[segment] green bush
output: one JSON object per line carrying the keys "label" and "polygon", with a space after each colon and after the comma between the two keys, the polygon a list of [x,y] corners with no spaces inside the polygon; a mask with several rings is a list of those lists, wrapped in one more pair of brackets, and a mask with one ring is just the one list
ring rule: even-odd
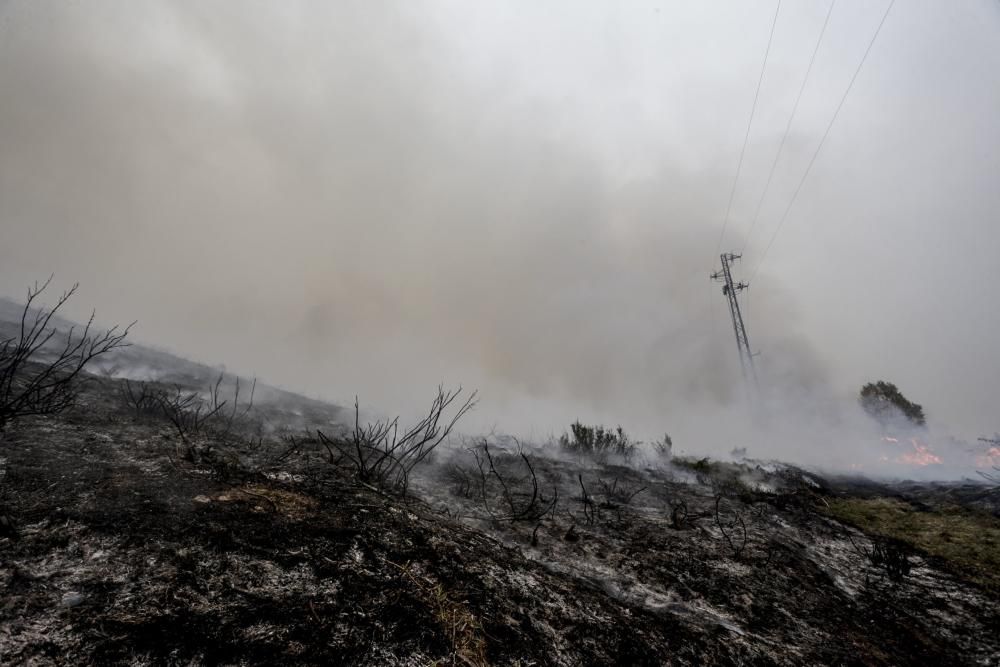
{"label": "green bush", "polygon": [[570,425],[570,433],[564,433],[559,440],[560,445],[564,450],[599,460],[606,460],[611,454],[627,460],[634,455],[637,444],[630,439],[621,426],[611,429],[600,425],[594,426],[587,426],[577,421]]}
{"label": "green bush", "polygon": [[864,384],[860,392],[859,401],[863,409],[871,416],[885,426],[897,411],[913,424],[919,426],[925,426],[925,416],[922,406],[908,400],[893,383],[882,381]]}

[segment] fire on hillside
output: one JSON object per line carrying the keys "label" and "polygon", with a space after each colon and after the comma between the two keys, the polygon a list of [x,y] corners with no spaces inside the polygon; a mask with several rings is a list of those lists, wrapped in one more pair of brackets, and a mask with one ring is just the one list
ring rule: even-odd
{"label": "fire on hillside", "polygon": [[939,465],[943,464],[942,458],[933,452],[930,445],[915,437],[911,437],[905,443],[896,437],[884,436],[881,441],[894,445],[893,450],[898,452],[894,456],[884,455],[880,458],[884,462],[889,461],[906,465],[923,467],[933,465]]}

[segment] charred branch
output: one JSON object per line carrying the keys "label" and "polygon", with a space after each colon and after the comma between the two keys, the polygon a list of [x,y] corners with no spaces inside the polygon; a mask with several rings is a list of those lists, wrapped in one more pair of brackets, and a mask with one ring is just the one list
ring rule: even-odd
{"label": "charred branch", "polygon": [[137,418],[151,417],[161,415],[160,401],[162,392],[149,383],[140,381],[134,383],[126,379],[120,386],[119,392],[124,402]]}
{"label": "charred branch", "polygon": [[[502,472],[495,458],[490,451],[488,442],[484,441],[481,448],[473,450],[482,483],[482,497],[485,509],[496,522],[537,522],[554,511],[558,503],[558,489],[554,484],[551,496],[547,496],[540,492],[537,475],[530,459],[519,445],[515,461],[519,461],[526,475],[520,479],[509,473]],[[502,501],[502,509],[491,507],[489,495],[490,480],[496,480],[495,488],[499,487],[499,494]]]}
{"label": "charred branch", "polygon": [[578,479],[581,489],[581,496],[580,498],[583,509],[584,517],[588,525],[593,525],[598,518],[597,509],[587,490],[582,477],[582,474],[578,474]]}
{"label": "charred branch", "polygon": [[196,392],[185,393],[180,387],[175,387],[174,393],[163,393],[160,398],[160,406],[164,415],[174,426],[183,442],[189,443],[192,438],[203,433],[206,427],[225,407],[225,403],[212,405],[203,401]]}
{"label": "charred branch", "polygon": [[359,403],[355,400],[355,421],[353,430],[346,437],[330,437],[318,430],[317,435],[329,454],[329,461],[334,464],[347,463],[360,481],[373,484],[379,488],[405,495],[409,482],[409,476],[414,467],[424,461],[438,445],[448,437],[459,419],[475,406],[477,393],[473,392],[455,411],[451,419],[446,419],[445,414],[462,392],[462,388],[446,391],[441,386],[426,415],[408,429],[400,430],[399,417],[390,420],[381,420],[361,425]]}
{"label": "charred branch", "polygon": [[716,495],[715,500],[715,519],[724,539],[732,552],[735,559],[740,561],[748,542],[748,530],[741,514],[735,510],[732,512],[733,518],[728,521],[728,528],[722,515],[721,506],[722,495]]}
{"label": "charred branch", "polygon": [[17,331],[13,336],[0,341],[0,431],[14,420],[26,416],[56,414],[71,406],[77,399],[81,385],[81,375],[91,361],[118,348],[126,347],[125,339],[132,325],[122,328],[115,326],[102,333],[94,331],[94,313],[81,330],[71,325],[63,335],[53,324],[53,319],[62,306],[75,294],[79,284],[74,285],[60,296],[55,305],[49,308],[33,308],[34,303],[50,284],[52,276],[43,284],[29,288]]}
{"label": "charred branch", "polygon": [[609,509],[618,509],[630,505],[633,499],[639,494],[646,490],[647,487],[631,488],[623,484],[620,486],[617,477],[611,484],[607,483],[603,479],[599,479],[599,483],[602,487],[604,500],[601,505],[602,508]]}
{"label": "charred branch", "polygon": [[448,479],[452,486],[452,493],[457,496],[470,499],[477,495],[482,495],[481,485],[477,472],[463,465],[454,464],[448,468],[446,474]]}
{"label": "charred branch", "polygon": [[848,538],[856,552],[862,556],[875,570],[881,572],[893,583],[900,583],[908,576],[912,568],[909,558],[909,549],[900,541],[880,536],[870,537],[870,547],[866,547],[857,543],[849,531],[847,533]]}

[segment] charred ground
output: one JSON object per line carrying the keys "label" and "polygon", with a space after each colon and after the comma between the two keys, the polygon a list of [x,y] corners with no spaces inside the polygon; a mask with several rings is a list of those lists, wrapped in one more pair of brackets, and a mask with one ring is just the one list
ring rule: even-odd
{"label": "charred ground", "polygon": [[[405,496],[362,482],[313,437],[290,438],[279,426],[286,418],[296,417],[295,434],[318,428],[334,434],[345,413],[288,395],[258,404],[238,435],[203,433],[184,438],[168,420],[140,413],[124,399],[123,380],[93,377],[75,407],[63,414],[22,420],[3,437],[3,501],[18,530],[0,540],[0,663],[263,664],[991,664],[999,656],[997,591],[991,582],[920,546],[866,526],[835,510],[842,502],[909,502],[916,512],[914,489],[830,481],[785,466],[676,460],[627,465],[567,455],[555,445],[532,449],[503,438],[486,441],[494,470],[475,465],[487,449],[480,440],[440,449],[416,470]],[[908,572],[896,578],[873,555],[876,544],[903,552]],[[981,504],[966,510],[952,492],[948,507],[996,523]]]}

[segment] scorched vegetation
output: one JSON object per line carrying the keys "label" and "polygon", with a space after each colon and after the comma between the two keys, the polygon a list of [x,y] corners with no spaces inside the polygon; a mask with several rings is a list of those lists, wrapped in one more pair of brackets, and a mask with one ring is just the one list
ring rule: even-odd
{"label": "scorched vegetation", "polygon": [[[562,439],[532,444],[505,436],[462,439],[455,429],[475,398],[440,387],[425,416],[405,426],[399,419],[364,420],[356,404],[354,413],[140,348],[121,349],[122,335],[52,334],[44,317],[4,348],[12,404],[0,454],[0,496],[7,517],[0,538],[0,664],[532,665],[853,664],[877,665],[990,664],[998,661],[997,509],[984,485],[891,487],[828,479],[784,464],[671,457],[669,437],[649,448],[621,430],[575,423]],[[86,372],[96,355],[151,371],[148,377],[115,378]]]}

